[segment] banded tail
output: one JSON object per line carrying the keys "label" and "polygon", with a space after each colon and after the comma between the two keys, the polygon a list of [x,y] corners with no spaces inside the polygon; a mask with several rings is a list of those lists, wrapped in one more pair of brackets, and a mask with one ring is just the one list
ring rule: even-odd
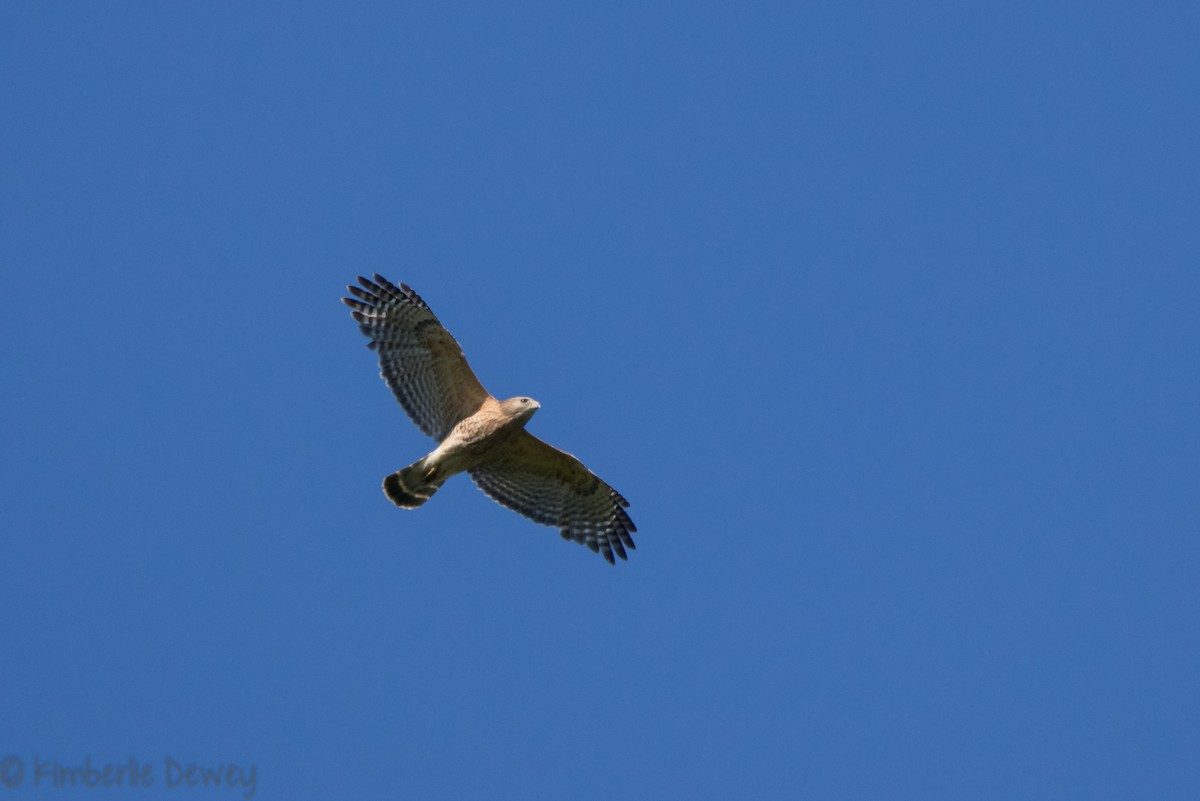
{"label": "banded tail", "polygon": [[388,475],[383,482],[383,489],[388,498],[396,505],[408,509],[414,509],[425,503],[445,483],[445,478],[434,478],[435,469],[426,469],[424,458],[415,463],[395,473]]}

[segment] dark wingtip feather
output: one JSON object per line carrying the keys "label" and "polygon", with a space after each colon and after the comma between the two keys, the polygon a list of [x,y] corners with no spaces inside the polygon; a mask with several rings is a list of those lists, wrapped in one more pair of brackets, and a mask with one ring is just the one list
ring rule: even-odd
{"label": "dark wingtip feather", "polygon": [[383,288],[364,276],[359,276],[358,280],[363,287],[379,296],[386,294],[385,290]]}
{"label": "dark wingtip feather", "polygon": [[407,296],[412,292],[405,284],[401,283],[398,286],[378,273],[374,273],[373,277],[376,283],[391,296],[404,298],[411,301]]}

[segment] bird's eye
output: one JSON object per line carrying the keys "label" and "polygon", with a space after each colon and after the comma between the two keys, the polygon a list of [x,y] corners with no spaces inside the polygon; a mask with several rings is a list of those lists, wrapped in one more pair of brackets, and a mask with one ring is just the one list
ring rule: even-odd
{"label": "bird's eye", "polygon": [[524,404],[528,403],[529,399],[527,398],[522,398],[521,401]]}

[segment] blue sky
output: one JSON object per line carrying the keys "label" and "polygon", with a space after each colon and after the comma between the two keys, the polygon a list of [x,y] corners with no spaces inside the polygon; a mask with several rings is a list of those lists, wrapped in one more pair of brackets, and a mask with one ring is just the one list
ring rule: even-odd
{"label": "blue sky", "polygon": [[[242,789],[170,787],[169,763],[256,768],[255,798],[634,799],[1193,799],[1200,793],[1200,275],[1200,11],[1191,3],[350,3],[37,3],[8,3],[0,14],[0,350],[2,365],[0,744],[5,797],[240,798]],[[493,503],[460,477],[415,513],[393,508],[378,484],[431,447],[393,401],[340,298],[357,273],[411,283],[452,331],[491,392],[539,399],[533,433],[577,455],[631,500],[639,549],[617,567]],[[37,764],[126,764],[150,765],[154,786],[64,790],[35,777]]]}

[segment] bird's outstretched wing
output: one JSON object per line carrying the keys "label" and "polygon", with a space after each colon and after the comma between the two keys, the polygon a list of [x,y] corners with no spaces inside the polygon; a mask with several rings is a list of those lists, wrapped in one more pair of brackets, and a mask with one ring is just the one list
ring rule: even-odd
{"label": "bird's outstretched wing", "polygon": [[631,535],[637,529],[624,509],[630,505],[619,493],[592,473],[575,457],[551,446],[523,429],[516,438],[496,448],[484,463],[469,471],[474,482],[491,498],[539,523],[559,528],[563,538],[575,541],[603,554],[610,563],[615,563],[614,555],[626,560],[626,548],[635,548]]}
{"label": "bird's outstretched wing", "polygon": [[360,286],[347,286],[356,299],[343,298],[363,333],[371,340],[367,346],[378,351],[381,374],[402,406],[421,431],[440,442],[458,422],[474,413],[489,396],[469,366],[459,345],[414,290],[402,283],[395,285],[375,273],[373,281],[359,276]]}

